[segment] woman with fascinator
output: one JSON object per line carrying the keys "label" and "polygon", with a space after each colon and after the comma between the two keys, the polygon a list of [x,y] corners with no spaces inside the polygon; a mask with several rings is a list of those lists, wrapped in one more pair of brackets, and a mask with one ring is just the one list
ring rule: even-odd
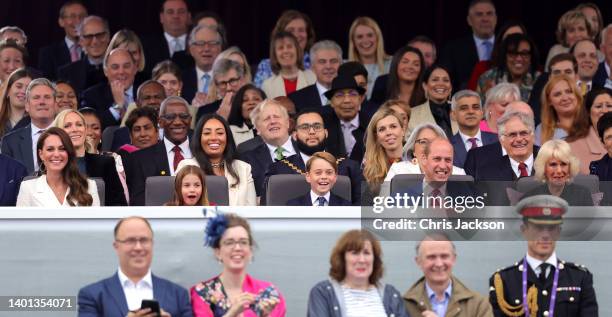
{"label": "woman with fascinator", "polygon": [[254,279],[246,273],[247,266],[252,260],[253,245],[255,245],[249,223],[246,219],[231,213],[217,215],[208,221],[205,233],[205,245],[213,248],[215,257],[223,267],[222,273],[216,277],[200,283],[191,288],[192,306],[195,317],[283,317],[286,313],[285,301],[281,294],[271,283]]}

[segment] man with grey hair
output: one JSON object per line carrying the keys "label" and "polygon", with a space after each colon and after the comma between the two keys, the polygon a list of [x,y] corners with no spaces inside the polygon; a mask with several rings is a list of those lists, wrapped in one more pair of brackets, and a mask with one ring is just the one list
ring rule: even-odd
{"label": "man with grey hair", "polygon": [[286,108],[279,102],[275,100],[266,99],[254,108],[250,115],[251,121],[254,125],[262,139],[263,143],[251,150],[240,155],[240,159],[250,164],[257,194],[260,197],[265,194],[263,190],[265,175],[269,165],[276,161],[280,161],[290,156],[297,154],[297,145],[294,145],[289,135],[289,117]]}
{"label": "man with grey hair", "polygon": [[612,24],[610,24],[601,31],[601,40],[600,49],[604,56],[604,61],[600,63],[597,71],[593,79],[593,85],[600,86],[612,89],[612,69],[611,71],[612,63]]}
{"label": "man with grey hair", "polygon": [[183,72],[183,85],[182,94],[185,99],[190,101],[194,104],[204,105],[206,102],[208,90],[213,80],[213,75],[212,70],[214,62],[224,46],[223,38],[216,26],[208,25],[197,25],[191,32],[189,38],[189,52],[195,62],[195,66],[191,67]]}
{"label": "man with grey hair", "polygon": [[78,25],[77,32],[79,39],[79,45],[84,51],[86,57],[66,65],[62,66],[58,69],[58,78],[70,82],[78,94],[90,87],[102,82],[106,81],[103,71],[103,61],[106,50],[110,41],[110,34],[107,21],[101,17],[92,15],[83,19],[82,23]]}
{"label": "man with grey hair", "polygon": [[58,110],[55,98],[56,92],[55,86],[48,80],[44,78],[39,78],[30,82],[26,90],[26,100],[25,109],[31,120],[31,124],[3,136],[1,150],[2,154],[9,156],[19,161],[26,167],[29,175],[39,170],[39,164],[37,156],[36,145],[40,136],[46,129],[50,127]]}
{"label": "man with grey hair", "polygon": [[22,29],[17,26],[5,26],[1,28],[0,29],[0,40],[5,40],[10,39],[15,40],[16,43],[20,45],[25,47],[27,43],[27,37],[25,33]]}
{"label": "man with grey hair", "polygon": [[99,83],[85,90],[82,95],[81,107],[90,107],[95,109],[99,116],[103,129],[109,126],[119,125],[129,105],[135,101],[136,91],[134,83],[135,76],[137,72],[137,67],[133,57],[127,49],[123,48],[116,48],[111,51],[104,57],[103,68],[107,81]]}
{"label": "man with grey hair", "polygon": [[292,93],[287,96],[294,102],[297,112],[305,108],[311,107],[324,106],[330,103],[325,94],[331,87],[332,81],[337,75],[339,66],[342,62],[342,50],[338,44],[330,40],[323,40],[314,44],[310,50],[311,64],[311,69],[316,76],[316,80],[315,84],[310,85]]}
{"label": "man with grey hair", "polygon": [[[479,154],[475,151],[468,153],[468,157],[464,166],[466,173],[473,176],[476,181],[484,180],[489,181],[514,181],[521,177],[533,175],[533,164],[539,148],[534,145],[535,138],[534,131],[535,130],[533,116],[524,112],[514,111],[507,111],[498,121],[499,142],[502,148],[504,153],[500,153],[499,150],[491,150],[495,144],[490,144],[488,149]],[[475,156],[482,157],[487,155],[486,159],[476,159]]]}
{"label": "man with grey hair", "polygon": [[54,80],[57,78],[57,71],[62,66],[80,60],[83,51],[79,43],[79,37],[77,31],[77,27],[87,15],[87,9],[80,0],[69,0],[60,7],[58,21],[59,26],[64,30],[65,35],[63,39],[42,48],[39,53],[38,67],[43,73],[45,77]]}
{"label": "man with grey hair", "polygon": [[191,116],[189,112],[189,104],[185,99],[176,96],[172,96],[165,99],[162,103],[160,109],[159,126],[163,131],[163,139],[155,145],[132,153],[129,157],[126,167],[126,177],[130,195],[130,205],[142,206],[145,202],[145,182],[147,177],[154,176],[174,176],[179,163],[184,159],[191,158],[192,154],[189,145],[189,128],[191,121]]}
{"label": "man with grey hair", "polygon": [[145,71],[148,75],[155,65],[162,61],[170,59],[174,60],[177,55],[185,53],[191,19],[191,14],[186,0],[163,0],[159,12],[159,20],[164,33],[157,33],[144,37],[142,42],[147,63]]}
{"label": "man with grey hair", "polygon": [[205,113],[212,113],[216,112],[225,118],[228,118],[231,109],[231,105],[234,95],[246,82],[244,74],[244,68],[239,62],[229,59],[223,58],[218,60],[214,63],[212,71],[213,77],[213,83],[217,89],[217,93],[220,99],[199,107],[196,116],[196,123]]}
{"label": "man with grey hair", "polygon": [[480,123],[483,113],[480,96],[478,93],[470,90],[461,90],[452,97],[451,104],[451,118],[457,122],[459,130],[450,140],[454,149],[454,165],[463,168],[464,163],[468,152],[472,149],[497,142],[497,135],[493,133],[480,130]]}
{"label": "man with grey hair", "polygon": [[456,277],[452,273],[457,257],[455,246],[444,233],[429,233],[417,244],[415,261],[424,274],[403,296],[407,311],[412,316],[442,317],[451,315],[455,316],[486,317],[493,316],[491,306],[485,297],[469,289]]}

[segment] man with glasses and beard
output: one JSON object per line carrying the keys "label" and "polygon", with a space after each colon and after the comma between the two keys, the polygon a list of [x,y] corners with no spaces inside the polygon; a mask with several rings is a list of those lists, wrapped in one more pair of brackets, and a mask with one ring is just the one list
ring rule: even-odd
{"label": "man with glasses and beard", "polygon": [[[296,128],[292,135],[293,142],[299,153],[273,163],[269,166],[265,176],[264,186],[267,186],[267,180],[270,176],[280,174],[300,174],[305,175],[306,171],[306,163],[314,153],[326,150],[328,133],[321,115],[316,109],[304,109],[297,115],[296,122]],[[362,175],[359,165],[355,160],[341,158],[337,159],[338,167],[338,175],[343,175],[348,176],[351,180],[351,196],[353,205],[358,205],[360,201],[361,192],[360,190]]]}

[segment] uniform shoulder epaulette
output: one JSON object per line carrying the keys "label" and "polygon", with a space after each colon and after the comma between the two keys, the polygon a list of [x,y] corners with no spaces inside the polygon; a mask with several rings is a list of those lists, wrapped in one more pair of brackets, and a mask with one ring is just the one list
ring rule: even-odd
{"label": "uniform shoulder epaulette", "polygon": [[577,269],[579,270],[590,273],[590,272],[586,266],[584,265],[572,262],[560,262],[567,268]]}
{"label": "uniform shoulder epaulette", "polygon": [[515,263],[506,267],[498,269],[497,272],[507,271],[509,270],[516,269],[518,267],[522,267],[522,263],[515,262]]}

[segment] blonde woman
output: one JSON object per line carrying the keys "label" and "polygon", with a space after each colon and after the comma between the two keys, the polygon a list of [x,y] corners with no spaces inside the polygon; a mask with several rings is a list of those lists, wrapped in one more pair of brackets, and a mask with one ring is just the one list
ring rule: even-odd
{"label": "blonde woman", "polygon": [[144,49],[140,40],[136,33],[128,29],[121,29],[115,33],[110,41],[106,51],[105,56],[109,54],[113,50],[117,48],[124,48],[130,53],[137,67],[138,71],[135,77],[134,83],[134,87],[138,87],[143,82],[150,77],[144,73],[145,61]]}
{"label": "blonde woman", "polygon": [[370,99],[374,83],[377,77],[388,73],[391,62],[391,57],[385,52],[383,36],[379,26],[376,21],[369,17],[357,17],[353,22],[349,31],[349,42],[348,61],[357,61],[364,65],[368,73],[368,77],[367,98]]}
{"label": "blonde woman", "polygon": [[[229,59],[237,62],[241,64],[244,70],[244,83],[250,83],[252,79],[252,74],[250,64],[249,64],[245,54],[236,46],[232,46],[221,52],[215,59],[214,65],[221,59]],[[210,85],[209,88],[206,104],[213,102],[221,98],[217,91],[216,85]]]}

